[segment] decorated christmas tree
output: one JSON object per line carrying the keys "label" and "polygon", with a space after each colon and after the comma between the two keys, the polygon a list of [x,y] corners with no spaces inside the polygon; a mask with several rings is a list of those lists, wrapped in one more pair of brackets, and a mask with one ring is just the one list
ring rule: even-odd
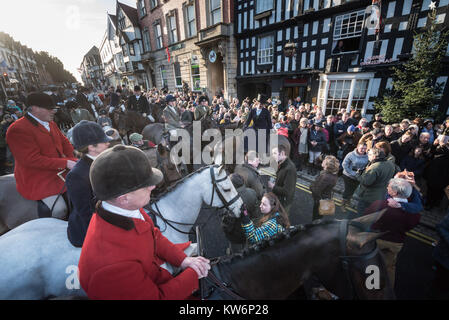
{"label": "decorated christmas tree", "polygon": [[375,109],[383,114],[385,120],[389,122],[397,122],[405,118],[412,119],[417,117],[422,118],[437,118],[440,116],[436,107],[439,102],[443,88],[441,83],[436,82],[441,69],[442,60],[445,56],[448,43],[447,39],[449,34],[449,31],[443,31],[438,26],[436,9],[433,1],[429,7],[428,22],[423,32],[415,34],[412,54],[414,55],[406,62],[398,66],[392,67],[392,88],[386,91],[384,96],[377,99],[374,105]]}

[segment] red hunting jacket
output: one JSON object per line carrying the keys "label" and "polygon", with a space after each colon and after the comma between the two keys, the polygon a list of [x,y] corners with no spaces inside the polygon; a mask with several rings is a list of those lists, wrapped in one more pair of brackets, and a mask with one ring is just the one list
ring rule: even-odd
{"label": "red hunting jacket", "polygon": [[160,260],[166,261],[175,266],[180,266],[186,255],[180,248],[169,241],[154,225],[152,221],[144,211],[140,210],[145,220],[129,218],[109,212],[99,206],[92,218],[83,245],[79,262],[79,277],[81,285],[90,299],[111,300],[157,300],[161,299],[178,300],[189,298],[194,291],[198,289],[198,277],[194,269],[188,268],[175,277],[159,266]]}
{"label": "red hunting jacket", "polygon": [[50,133],[27,113],[24,117],[14,122],[9,128],[6,135],[7,143],[15,159],[15,172],[16,186],[19,193],[25,198],[31,200],[40,200],[53,195],[60,193],[63,187],[64,183],[56,174],[65,169],[67,164],[67,160],[78,161],[73,156],[74,149],[70,142],[60,131],[55,122],[50,122]]}

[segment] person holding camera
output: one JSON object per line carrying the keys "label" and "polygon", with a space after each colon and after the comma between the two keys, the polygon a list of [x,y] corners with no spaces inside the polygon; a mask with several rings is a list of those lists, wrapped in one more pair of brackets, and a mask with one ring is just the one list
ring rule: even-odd
{"label": "person holding camera", "polygon": [[359,184],[357,177],[357,173],[361,172],[365,169],[368,164],[367,147],[365,143],[359,143],[356,148],[356,149],[346,155],[342,163],[343,171],[343,175],[344,187],[342,206],[343,210],[349,204],[354,193]]}

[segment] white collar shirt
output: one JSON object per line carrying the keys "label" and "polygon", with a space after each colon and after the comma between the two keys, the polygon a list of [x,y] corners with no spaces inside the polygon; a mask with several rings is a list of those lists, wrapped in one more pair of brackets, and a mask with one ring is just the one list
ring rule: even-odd
{"label": "white collar shirt", "polygon": [[408,203],[408,200],[403,198],[392,197],[394,198],[392,199],[398,202],[407,203]]}
{"label": "white collar shirt", "polygon": [[50,126],[49,122],[46,122],[39,119],[31,113],[28,113],[30,116],[43,126],[44,126],[46,130],[50,132]]}
{"label": "white collar shirt", "polygon": [[113,205],[107,202],[102,202],[102,207],[106,210],[112,213],[113,213],[130,218],[145,220],[139,210],[127,210]]}

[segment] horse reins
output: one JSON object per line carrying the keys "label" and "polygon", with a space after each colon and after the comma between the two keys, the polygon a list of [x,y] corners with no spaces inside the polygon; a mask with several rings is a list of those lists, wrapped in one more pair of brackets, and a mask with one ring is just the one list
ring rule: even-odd
{"label": "horse reins", "polygon": [[210,207],[212,207],[215,193],[215,191],[223,204],[223,206],[218,208],[221,209],[225,208],[229,211],[233,211],[229,207],[240,198],[240,196],[237,192],[237,195],[229,201],[226,200],[223,195],[220,191],[217,184],[224,181],[228,179],[227,175],[223,178],[216,180],[214,172],[214,168],[219,167],[216,165],[210,167],[210,170],[213,187],[210,204]]}
{"label": "horse reins", "polygon": [[[219,209],[227,208],[230,212],[232,210],[228,207],[240,198],[240,195],[238,194],[232,199],[228,202],[224,197],[219,190],[217,183],[224,181],[229,177],[226,176],[221,179],[216,180],[214,170],[217,166],[211,166],[210,170],[213,187],[212,194],[211,202],[209,206],[212,207],[215,191],[219,197],[224,205],[218,208]],[[168,225],[175,230],[183,234],[193,235],[194,233],[190,231],[188,232],[183,231],[174,226],[173,224],[188,226],[192,226],[196,223],[183,223],[167,219],[162,214],[156,202],[154,203],[156,210],[155,212],[150,205],[147,209],[160,218]],[[203,224],[205,225],[212,218],[212,213],[208,218]]]}
{"label": "horse reins", "polygon": [[247,300],[230,289],[228,285],[224,282],[222,281],[213,273],[212,268],[215,265],[220,261],[219,258],[214,261],[211,261],[210,266],[211,264],[211,269],[208,273],[207,277],[205,279],[209,281],[214,287],[215,288],[219,287],[223,291],[228,295],[237,300]]}

